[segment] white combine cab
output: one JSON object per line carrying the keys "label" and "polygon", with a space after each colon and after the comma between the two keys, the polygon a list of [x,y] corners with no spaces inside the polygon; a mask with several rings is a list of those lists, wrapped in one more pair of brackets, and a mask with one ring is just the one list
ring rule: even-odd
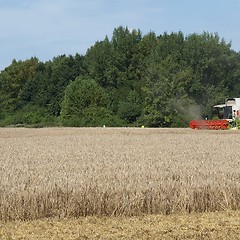
{"label": "white combine cab", "polygon": [[217,113],[219,119],[225,119],[230,123],[236,120],[240,120],[240,98],[228,98],[227,100],[226,98],[225,104],[216,105],[215,104],[214,109],[216,109]]}

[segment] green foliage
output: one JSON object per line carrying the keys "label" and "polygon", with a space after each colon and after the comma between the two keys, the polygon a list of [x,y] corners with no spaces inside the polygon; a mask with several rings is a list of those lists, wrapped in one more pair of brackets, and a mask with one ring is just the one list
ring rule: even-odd
{"label": "green foliage", "polygon": [[4,114],[13,114],[14,111],[19,110],[22,106],[23,105],[22,98],[22,93],[23,95],[22,89],[25,84],[26,84],[35,76],[37,68],[38,60],[37,58],[32,58],[29,60],[23,61],[19,61],[13,60],[11,65],[1,72],[0,77],[0,106],[1,112],[4,112]]}
{"label": "green foliage", "polygon": [[116,116],[110,111],[103,107],[89,107],[91,108],[87,108],[83,111],[82,112],[81,116],[72,115],[67,118],[63,118],[63,124],[64,126],[73,127],[101,127],[105,126],[110,127],[117,127],[126,126],[127,124],[126,122]]}
{"label": "green foliage", "polygon": [[141,89],[144,83],[145,69],[145,61],[144,57],[149,54],[143,46],[148,44],[145,38],[144,44],[141,42],[142,38],[140,31],[136,30],[130,31],[128,28],[120,27],[115,29],[111,40],[107,36],[103,41],[94,43],[96,44],[88,50],[85,59],[86,68],[89,76],[98,82],[100,86],[106,89],[108,93],[110,104],[109,108],[116,114],[120,113],[120,115],[124,118],[121,113],[123,109],[117,109],[123,107],[123,102],[125,102],[129,92],[134,89],[139,95],[143,94]]}
{"label": "green foliage", "polygon": [[186,36],[181,32],[175,33],[164,33],[158,37],[153,31],[143,36],[140,30],[130,30],[126,27],[121,26],[113,30],[112,37],[105,37],[103,41],[98,41],[90,47],[84,57],[77,54],[73,56],[58,56],[49,61],[44,63],[35,58],[24,61],[13,60],[12,64],[0,73],[0,125],[48,126],[61,124],[65,126],[139,126],[143,125],[151,127],[186,127],[192,118],[213,117],[212,106],[219,103],[223,103],[227,97],[240,97],[240,53],[233,51],[231,45],[227,43],[216,34],[205,32],[201,34],[193,34]]}
{"label": "green foliage", "polygon": [[[64,125],[68,125],[68,120],[73,118],[73,116],[80,119],[89,116],[89,109],[106,108],[108,104],[108,100],[107,95],[105,91],[95,80],[87,78],[77,77],[75,81],[71,82],[67,87],[65,91],[64,101],[63,99],[62,106],[61,117]],[[80,122],[84,122],[82,119]]]}
{"label": "green foliage", "polygon": [[119,105],[118,112],[118,116],[122,119],[126,120],[127,123],[131,123],[135,122],[140,115],[141,115],[141,108],[140,106],[133,103],[127,102],[120,102]]}
{"label": "green foliage", "polygon": [[57,118],[48,114],[45,108],[37,108],[34,106],[28,105],[11,115],[8,115],[4,118],[0,120],[0,126],[26,126],[30,127],[49,126],[56,126],[59,124]]}
{"label": "green foliage", "polygon": [[122,119],[131,124],[132,123],[136,122],[139,117],[141,116],[142,112],[142,101],[137,91],[133,90],[131,90],[125,100],[119,101],[117,115]]}

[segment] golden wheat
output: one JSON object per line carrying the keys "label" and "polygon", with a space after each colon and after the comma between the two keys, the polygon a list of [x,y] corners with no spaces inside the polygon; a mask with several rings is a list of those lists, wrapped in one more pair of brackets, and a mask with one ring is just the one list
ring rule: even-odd
{"label": "golden wheat", "polygon": [[178,212],[197,212],[231,210],[240,210],[240,153],[239,149],[240,135],[239,131],[202,131],[186,129],[97,128],[61,128],[27,129],[19,128],[15,129],[1,128],[0,136],[0,220],[35,219],[50,217],[60,217],[58,218],[98,215],[114,216],[118,215],[167,214]]}

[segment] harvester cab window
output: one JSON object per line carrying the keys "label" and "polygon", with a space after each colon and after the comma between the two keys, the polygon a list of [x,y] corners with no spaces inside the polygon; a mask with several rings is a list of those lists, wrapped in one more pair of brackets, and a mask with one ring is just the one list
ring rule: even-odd
{"label": "harvester cab window", "polygon": [[224,106],[224,111],[225,119],[232,119],[233,118],[232,113],[232,106],[226,106],[225,108]]}
{"label": "harvester cab window", "polygon": [[232,106],[225,106],[223,107],[218,107],[216,108],[218,117],[220,119],[231,119],[233,118],[232,113]]}
{"label": "harvester cab window", "polygon": [[224,108],[217,108],[217,112],[218,116],[219,119],[223,119],[224,117]]}

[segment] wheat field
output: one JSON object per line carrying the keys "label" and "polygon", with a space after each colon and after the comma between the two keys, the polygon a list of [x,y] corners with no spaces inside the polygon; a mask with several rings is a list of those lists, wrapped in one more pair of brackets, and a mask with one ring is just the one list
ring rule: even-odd
{"label": "wheat field", "polygon": [[45,128],[41,129],[9,128],[0,128],[0,221],[45,219],[50,218],[64,219],[91,216],[137,216],[159,214],[191,213],[240,210],[240,133],[236,131],[222,131],[179,129],[113,128]]}

